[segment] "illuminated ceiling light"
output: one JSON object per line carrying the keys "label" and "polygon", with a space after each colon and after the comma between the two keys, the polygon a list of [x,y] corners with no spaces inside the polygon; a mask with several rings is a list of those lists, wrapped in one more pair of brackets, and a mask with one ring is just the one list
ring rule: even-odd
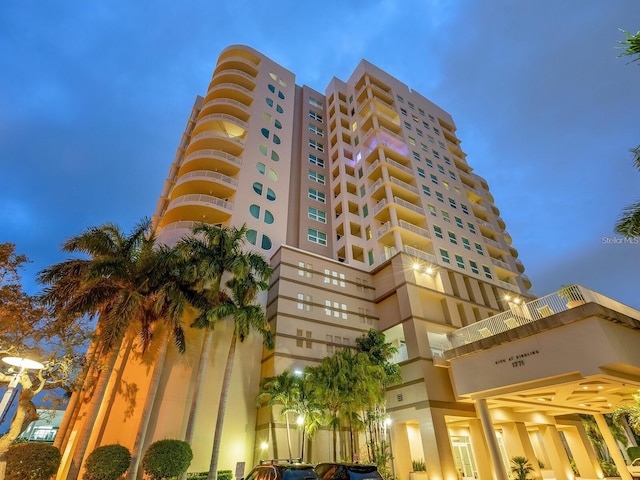
{"label": "illuminated ceiling light", "polygon": [[519,298],[516,298],[513,300],[515,304],[519,304],[523,301]]}
{"label": "illuminated ceiling light", "polygon": [[539,398],[536,400],[543,402],[545,401],[545,398]]}
{"label": "illuminated ceiling light", "polygon": [[578,405],[581,407],[586,407],[586,405],[581,403],[581,404]]}
{"label": "illuminated ceiling light", "polygon": [[610,407],[613,405],[610,403],[608,403],[607,406]]}
{"label": "illuminated ceiling light", "polygon": [[511,300],[511,296],[507,294],[504,296],[504,300],[509,301]]}
{"label": "illuminated ceiling light", "polygon": [[416,262],[413,265],[413,269],[415,270],[419,270],[420,266],[420,264]]}
{"label": "illuminated ceiling light", "polygon": [[433,275],[435,272],[436,271],[432,268],[434,267],[427,267],[425,271],[428,275]]}
{"label": "illuminated ceiling light", "polygon": [[585,390],[589,389],[588,388],[588,386],[583,386],[582,388]]}
{"label": "illuminated ceiling light", "polygon": [[262,442],[261,444],[261,448],[262,450],[266,450],[268,447],[269,446],[267,442]]}
{"label": "illuminated ceiling light", "polygon": [[603,386],[598,386],[598,389],[603,389]]}

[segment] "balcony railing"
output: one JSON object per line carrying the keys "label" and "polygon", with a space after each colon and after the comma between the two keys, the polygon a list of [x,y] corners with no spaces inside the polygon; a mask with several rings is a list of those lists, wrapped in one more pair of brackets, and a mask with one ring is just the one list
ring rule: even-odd
{"label": "balcony railing", "polygon": [[213,149],[202,149],[194,152],[189,155],[183,160],[183,164],[197,158],[203,158],[214,157],[223,159],[228,161],[239,166],[242,166],[242,160],[235,156],[221,150]]}
{"label": "balcony railing", "polygon": [[391,181],[390,182],[414,193],[417,195],[419,193],[417,188],[392,176],[390,176],[389,180]]}
{"label": "balcony railing", "polygon": [[181,176],[176,183],[179,183],[184,180],[188,180],[188,179],[205,177],[209,179],[214,179],[219,181],[233,186],[237,186],[238,182],[237,180],[221,173],[207,170],[198,170],[189,172]]}
{"label": "balcony railing", "polygon": [[208,121],[227,121],[232,123],[246,130],[248,129],[248,124],[245,122],[232,115],[219,113],[214,113],[198,118],[196,125],[199,125]]}
{"label": "balcony railing", "polygon": [[424,210],[419,206],[413,204],[402,199],[398,197],[394,197],[394,203],[395,203],[406,208],[422,215],[424,215]]}
{"label": "balcony railing", "polygon": [[581,286],[572,285],[559,291],[515,307],[508,311],[503,312],[450,333],[448,335],[451,346],[448,350],[458,347],[534,322],[554,314],[562,312],[579,305],[590,302],[596,303],[634,318],[640,318],[640,311],[632,308],[617,301]]}
{"label": "balcony railing", "polygon": [[511,271],[511,267],[505,262],[501,260],[493,258],[491,258],[492,263],[495,265],[507,270]]}
{"label": "balcony railing", "polygon": [[407,254],[419,259],[426,261],[433,264],[438,264],[436,257],[432,254],[428,252],[423,251],[410,246],[404,246],[404,250]]}
{"label": "balcony railing", "polygon": [[226,132],[222,131],[206,131],[196,135],[191,138],[191,144],[198,140],[209,138],[219,138],[231,141],[239,145],[244,147],[245,141],[243,138],[230,135]]}
{"label": "balcony railing", "polygon": [[429,231],[425,229],[412,224],[404,220],[400,220],[399,223],[400,227],[410,231],[418,234],[426,238],[431,238],[430,235]]}
{"label": "balcony railing", "polygon": [[201,194],[187,194],[179,197],[171,201],[168,209],[178,206],[183,203],[190,203],[194,202],[203,203],[233,211],[233,203],[227,201],[213,196]]}

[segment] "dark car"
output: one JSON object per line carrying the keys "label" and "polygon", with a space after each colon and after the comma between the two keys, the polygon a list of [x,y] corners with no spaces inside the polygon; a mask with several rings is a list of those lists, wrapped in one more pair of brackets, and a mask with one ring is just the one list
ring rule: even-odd
{"label": "dark car", "polygon": [[320,463],[314,468],[320,480],[383,480],[375,465],[356,464],[346,463]]}
{"label": "dark car", "polygon": [[275,460],[262,460],[259,465],[252,469],[250,473],[246,476],[244,480],[319,480],[312,465],[303,463],[296,462],[295,459],[288,460],[273,459]]}

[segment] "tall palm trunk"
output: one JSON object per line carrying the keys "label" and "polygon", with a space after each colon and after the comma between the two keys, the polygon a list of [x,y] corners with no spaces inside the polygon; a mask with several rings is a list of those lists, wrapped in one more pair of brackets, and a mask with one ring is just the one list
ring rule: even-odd
{"label": "tall palm trunk", "polygon": [[292,446],[290,430],[289,413],[288,415],[288,411],[285,415],[286,428],[287,434],[288,447],[289,459],[293,458],[292,455]]}
{"label": "tall palm trunk", "polygon": [[118,355],[118,348],[114,348],[106,353],[105,362],[107,367],[101,371],[93,393],[90,399],[86,416],[78,435],[68,474],[67,473],[66,480],[77,480],[88,446],[91,434],[99,414],[102,401],[105,396],[111,375],[115,365]]}
{"label": "tall palm trunk", "polygon": [[156,366],[153,372],[142,415],[133,447],[130,467],[127,476],[127,480],[135,480],[137,476],[142,454],[142,449],[144,445],[149,422],[153,409],[155,399],[162,375],[164,365],[168,349],[169,339],[169,333],[168,329],[161,339],[161,348],[158,354],[156,361],[154,362]]}
{"label": "tall palm trunk", "polygon": [[[195,428],[195,421],[197,414],[201,391],[204,380],[205,374],[207,370],[206,366],[210,353],[212,342],[212,330],[206,329],[204,337],[202,350],[200,355],[192,399],[186,429],[184,441],[191,445],[193,439]],[[180,477],[180,480],[185,480],[188,472],[184,472]]]}
{"label": "tall palm trunk", "polygon": [[219,455],[223,424],[228,394],[230,387],[230,383],[235,354],[237,337],[235,331],[233,332],[225,369],[221,391],[218,411],[215,428],[212,451],[211,460],[207,480],[216,480],[218,459]]}
{"label": "tall palm trunk", "polygon": [[70,432],[70,426],[74,423],[78,413],[79,408],[81,404],[80,400],[87,387],[87,381],[95,366],[97,344],[92,341],[86,355],[87,363],[79,375],[81,381],[80,388],[73,392],[65,410],[65,414],[56,435],[53,445],[61,450],[68,440]]}

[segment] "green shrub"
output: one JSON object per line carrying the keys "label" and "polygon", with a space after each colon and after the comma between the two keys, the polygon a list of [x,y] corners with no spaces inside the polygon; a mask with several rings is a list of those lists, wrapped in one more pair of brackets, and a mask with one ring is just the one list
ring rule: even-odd
{"label": "green shrub", "polygon": [[187,471],[193,457],[193,453],[189,444],[180,440],[166,439],[157,441],[151,444],[143,457],[142,464],[145,473],[150,476],[152,480],[163,480],[178,476]]}
{"label": "green shrub", "polygon": [[56,472],[60,464],[61,456],[58,448],[48,444],[42,443],[20,443],[10,447],[6,455],[7,460],[5,480],[49,480]]}
{"label": "green shrub", "polygon": [[218,470],[217,473],[217,480],[232,480],[233,478],[233,472],[230,470]]}
{"label": "green shrub", "polygon": [[94,450],[87,459],[85,466],[86,470],[83,476],[83,480],[116,480],[122,476],[129,468],[131,460],[131,456],[129,451],[126,447],[114,444],[102,446]]}
{"label": "green shrub", "polygon": [[606,461],[607,460],[600,460],[599,462],[602,470],[605,476],[608,477],[615,477],[619,476],[617,469],[614,463]]}
{"label": "green shrub", "polygon": [[412,460],[412,467],[414,472],[417,472],[426,471],[426,465],[424,459],[419,459],[421,460]]}
{"label": "green shrub", "polygon": [[192,472],[187,474],[187,479],[190,480],[206,480],[207,476],[208,476],[208,472]]}
{"label": "green shrub", "polygon": [[630,459],[632,461],[637,458],[640,458],[640,447],[634,446],[630,446],[632,447],[628,447],[627,452]]}

